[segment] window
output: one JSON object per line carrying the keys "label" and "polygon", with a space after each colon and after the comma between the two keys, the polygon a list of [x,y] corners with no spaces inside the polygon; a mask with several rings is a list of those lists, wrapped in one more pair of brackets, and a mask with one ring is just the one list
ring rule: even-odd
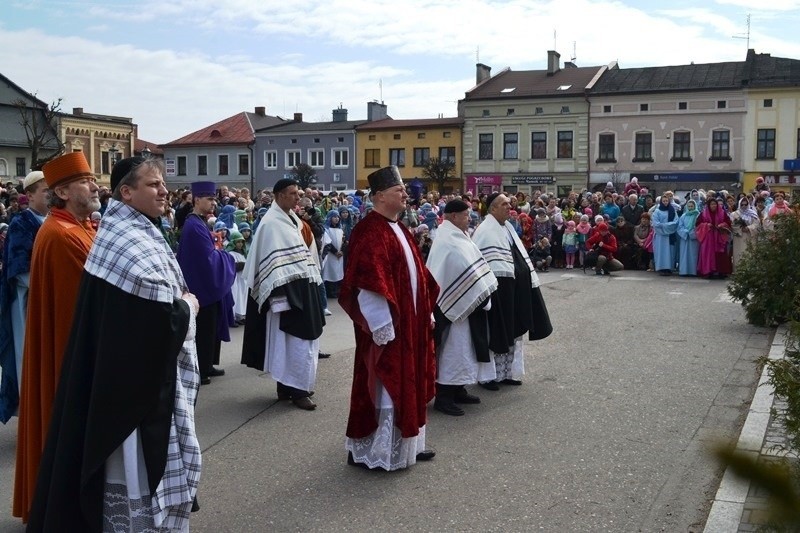
{"label": "window", "polygon": [[547,132],[531,132],[531,159],[547,159]]}
{"label": "window", "polygon": [[291,169],[295,167],[301,163],[301,154],[300,150],[287,150],[285,153],[285,163],[284,167],[287,169]]}
{"label": "window", "polygon": [[320,142],[320,138],[314,138],[313,142],[317,144],[321,143]]}
{"label": "window", "polygon": [[632,162],[653,162],[652,153],[652,133],[648,132],[638,132],[635,136],[635,156]]}
{"label": "window", "polygon": [[332,168],[345,168],[349,166],[349,150],[345,148],[336,148],[332,150],[332,161],[333,159]]}
{"label": "window", "polygon": [[277,160],[277,151],[272,150],[264,152],[264,169],[277,169],[278,165]]}
{"label": "window", "polygon": [[186,156],[177,156],[177,176],[187,176],[187,160]]}
{"label": "window", "polygon": [[390,165],[394,165],[400,167],[405,167],[405,148],[400,148],[398,149],[390,149],[389,152]]}
{"label": "window", "polygon": [[456,163],[456,151],[455,147],[439,147],[439,159],[443,161],[448,161],[452,163]]}
{"label": "window", "polygon": [[691,161],[691,153],[690,149],[691,145],[691,136],[690,132],[675,132],[673,140],[673,155],[671,159],[673,161]]}
{"label": "window", "polygon": [[297,144],[297,139],[295,138],[293,138],[290,140],[290,144]]}
{"label": "window", "polygon": [[615,155],[615,134],[610,133],[599,134],[599,156],[597,162],[616,162]]}
{"label": "window", "polygon": [[573,157],[573,131],[559,131],[557,134],[558,138],[557,145],[557,157],[561,159],[568,159]]}
{"label": "window", "polygon": [[101,151],[101,174],[110,174],[112,165],[111,153],[107,151]]}
{"label": "window", "polygon": [[479,160],[493,160],[493,134],[479,134]]}
{"label": "window", "polygon": [[337,142],[341,143],[344,142],[344,137],[338,137],[337,140]]}
{"label": "window", "polygon": [[250,173],[249,158],[249,154],[238,154],[238,175],[249,175]]}
{"label": "window", "polygon": [[490,115],[490,110],[486,109],[482,110],[482,116],[485,117],[489,117]]}
{"label": "window", "polygon": [[371,168],[372,167],[380,167],[380,149],[365,149],[365,155],[364,159],[365,163],[365,167]]}
{"label": "window", "polygon": [[720,100],[718,101],[717,102],[717,109],[725,109],[727,106],[727,102],[724,100]]}
{"label": "window", "polygon": [[16,157],[16,176],[26,176],[27,174],[26,169],[27,171],[26,158],[24,157]]}
{"label": "window", "polygon": [[430,158],[430,148],[414,148],[414,167],[420,167],[425,166],[427,162]]}
{"label": "window", "polygon": [[569,106],[562,106],[561,109],[561,114],[568,114],[570,113],[570,109]]}
{"label": "window", "polygon": [[710,160],[731,160],[730,153],[730,130],[712,130],[712,148]]}
{"label": "window", "polygon": [[756,159],[775,159],[775,137],[776,129],[758,129],[757,134],[757,152]]}
{"label": "window", "polygon": [[640,111],[648,111],[649,109],[649,104],[645,103],[644,104],[640,104]]}
{"label": "window", "polygon": [[503,133],[503,159],[518,159],[518,133]]}
{"label": "window", "polygon": [[325,164],[324,159],[324,149],[313,149],[308,151],[308,155],[309,165],[313,168],[324,168]]}
{"label": "window", "polygon": [[513,116],[515,113],[515,109],[513,108],[508,108],[507,111],[507,116]]}
{"label": "window", "polygon": [[688,106],[687,107],[687,102],[683,101],[685,102],[678,102],[678,109],[681,110],[687,110]]}
{"label": "window", "polygon": [[540,115],[543,114],[543,107],[535,107],[535,113],[536,115]]}
{"label": "window", "polygon": [[203,176],[208,175],[208,163],[206,155],[198,155],[197,158],[198,175]]}
{"label": "window", "polygon": [[218,155],[218,175],[228,175],[229,172],[228,167],[228,154]]}
{"label": "window", "polygon": [[773,99],[764,99],[763,103],[763,107],[767,108],[771,108],[773,105]]}
{"label": "window", "polygon": [[368,137],[368,140],[373,141],[377,140],[376,139],[376,135],[372,134],[371,133]]}
{"label": "window", "polygon": [[396,140],[400,140],[401,138],[401,134],[397,133],[395,134],[393,134],[393,139]]}
{"label": "window", "polygon": [[427,135],[423,132],[419,133],[417,135],[418,140],[419,139],[425,139],[425,135]]}
{"label": "window", "polygon": [[603,108],[603,112],[606,113],[610,113],[612,110],[612,106],[610,105],[604,105]]}
{"label": "window", "polygon": [[449,131],[444,131],[443,134],[443,138],[451,138],[451,132]]}

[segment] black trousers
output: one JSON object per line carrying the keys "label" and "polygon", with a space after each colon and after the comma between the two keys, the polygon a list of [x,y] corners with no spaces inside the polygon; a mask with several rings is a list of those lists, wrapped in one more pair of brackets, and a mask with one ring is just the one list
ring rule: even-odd
{"label": "black trousers", "polygon": [[200,308],[196,318],[196,341],[199,371],[202,378],[209,376],[212,366],[219,363],[221,343],[217,335],[217,322],[219,310],[219,302],[214,303]]}

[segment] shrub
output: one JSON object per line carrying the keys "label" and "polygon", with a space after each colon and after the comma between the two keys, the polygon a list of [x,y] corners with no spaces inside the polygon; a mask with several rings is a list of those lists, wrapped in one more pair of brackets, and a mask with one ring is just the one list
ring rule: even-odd
{"label": "shrub", "polygon": [[800,216],[796,213],[774,217],[774,230],[758,232],[737,264],[728,287],[728,291],[732,298],[743,305],[748,321],[752,324],[762,326],[772,326],[791,320],[800,320],[799,304],[800,300]]}

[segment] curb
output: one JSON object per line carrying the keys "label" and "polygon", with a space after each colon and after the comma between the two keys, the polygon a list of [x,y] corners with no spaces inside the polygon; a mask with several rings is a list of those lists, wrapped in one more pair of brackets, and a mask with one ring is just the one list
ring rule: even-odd
{"label": "curb", "polygon": [[[749,481],[740,478],[728,467],[724,474],[714,500],[703,533],[728,533],[738,531],[750,485]],[[768,367],[764,366],[762,373],[736,446],[736,451],[758,458],[763,446],[774,400],[774,388],[769,382]],[[770,360],[784,359],[786,347],[784,341],[787,328],[784,324],[777,328],[768,356]]]}

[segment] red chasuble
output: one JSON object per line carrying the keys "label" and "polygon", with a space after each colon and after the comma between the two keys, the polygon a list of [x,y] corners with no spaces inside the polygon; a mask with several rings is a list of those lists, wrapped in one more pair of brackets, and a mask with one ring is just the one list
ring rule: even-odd
{"label": "red chasuble", "polygon": [[[413,305],[410,275],[402,246],[386,218],[374,211],[354,226],[349,245],[345,274],[338,302],[354,322],[356,347],[350,411],[346,435],[355,439],[367,437],[377,429],[376,403],[374,396],[374,378],[378,378],[390,396],[394,405],[395,423],[404,438],[415,437],[426,423],[426,405],[435,396],[435,354],[432,333],[432,313],[439,290],[435,280],[425,266],[412,236],[404,226],[400,225],[403,234],[412,250],[417,271],[417,285],[416,314]],[[376,346],[357,300],[359,290],[372,291],[384,297],[389,306],[396,338],[384,346]]]}

